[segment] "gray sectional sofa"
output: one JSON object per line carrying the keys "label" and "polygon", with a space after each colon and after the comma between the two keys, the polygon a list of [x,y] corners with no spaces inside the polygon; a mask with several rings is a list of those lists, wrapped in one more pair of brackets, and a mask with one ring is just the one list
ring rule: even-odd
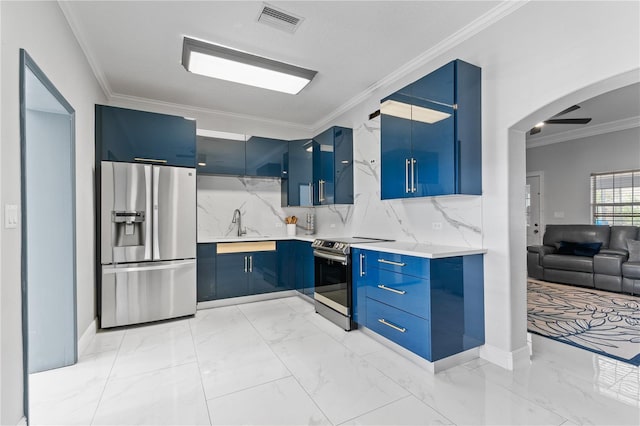
{"label": "gray sectional sofa", "polygon": [[528,274],[531,278],[598,289],[602,290],[640,295],[640,261],[634,251],[629,259],[629,245],[640,238],[639,231],[640,227],[630,226],[584,225],[547,225],[543,240],[543,245],[527,247],[527,260]]}

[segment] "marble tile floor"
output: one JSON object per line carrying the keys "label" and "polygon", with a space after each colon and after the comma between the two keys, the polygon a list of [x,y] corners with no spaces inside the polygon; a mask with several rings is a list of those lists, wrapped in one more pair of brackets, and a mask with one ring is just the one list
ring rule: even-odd
{"label": "marble tile floor", "polygon": [[298,296],[281,299],[200,311],[192,318],[98,333],[76,365],[32,375],[30,379],[31,424],[67,424],[229,425],[244,424],[267,425],[354,425],[497,424],[509,425],[640,424],[640,372],[636,367],[534,335],[532,363],[511,372],[480,359],[433,375],[357,330],[346,333],[315,313],[312,305]]}

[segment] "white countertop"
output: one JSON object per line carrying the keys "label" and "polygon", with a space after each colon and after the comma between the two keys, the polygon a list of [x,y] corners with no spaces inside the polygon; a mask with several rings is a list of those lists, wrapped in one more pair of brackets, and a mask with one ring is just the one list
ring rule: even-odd
{"label": "white countertop", "polygon": [[430,258],[442,258],[469,255],[484,254],[488,251],[482,248],[475,248],[451,246],[399,241],[392,241],[390,242],[371,243],[361,244],[353,244],[352,247],[356,248],[373,250],[419,257]]}
{"label": "white countertop", "polygon": [[[374,243],[354,244],[351,247],[419,257],[430,258],[442,258],[468,255],[485,254],[488,250],[481,248],[474,248],[410,242],[396,241]],[[310,235],[298,234],[295,236],[288,236],[284,235],[274,236],[262,236],[258,235],[237,237],[224,237],[212,238],[198,241],[198,243],[219,243],[238,242],[261,241],[279,241],[294,240],[312,242],[317,238],[329,239],[339,239],[340,237],[320,235]]]}

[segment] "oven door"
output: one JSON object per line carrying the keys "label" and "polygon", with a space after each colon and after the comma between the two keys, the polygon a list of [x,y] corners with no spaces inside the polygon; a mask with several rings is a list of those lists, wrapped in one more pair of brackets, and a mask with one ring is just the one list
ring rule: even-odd
{"label": "oven door", "polygon": [[315,250],[314,255],[315,277],[314,285],[315,289],[315,300],[347,317],[351,317],[351,261],[350,254],[346,256]]}

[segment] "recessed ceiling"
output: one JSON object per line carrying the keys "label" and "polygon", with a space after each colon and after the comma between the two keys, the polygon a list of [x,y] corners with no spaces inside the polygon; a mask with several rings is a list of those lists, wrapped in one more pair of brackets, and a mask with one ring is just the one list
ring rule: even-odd
{"label": "recessed ceiling", "polygon": [[[326,117],[415,58],[477,21],[503,3],[498,1],[352,1],[330,1],[268,2],[276,7],[304,19],[296,32],[292,34],[260,23],[256,20],[265,3],[249,1],[88,1],[61,2],[62,8],[109,98],[130,97],[254,117],[311,128]],[[289,95],[217,80],[187,72],[180,63],[183,36],[189,36],[318,71],[313,81],[299,95]]]}

